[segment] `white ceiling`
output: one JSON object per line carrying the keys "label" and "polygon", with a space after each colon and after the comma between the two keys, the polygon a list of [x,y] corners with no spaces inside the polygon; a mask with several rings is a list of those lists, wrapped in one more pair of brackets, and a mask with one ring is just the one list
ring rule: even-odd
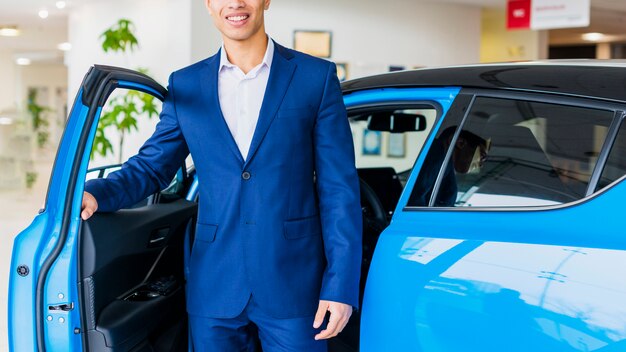
{"label": "white ceiling", "polygon": [[[57,0],[0,0],[0,26],[17,26],[21,32],[19,37],[0,37],[0,51],[10,52],[15,58],[20,57],[30,58],[33,62],[63,64],[63,53],[57,49],[57,45],[68,40],[67,35],[67,13],[73,1],[67,0],[68,6],[63,10],[57,9],[55,4]],[[39,18],[38,11],[45,8],[49,13],[49,17],[45,19]],[[84,0],[72,0],[83,2]]]}
{"label": "white ceiling", "polygon": [[[67,21],[67,13],[68,9],[62,10],[57,9],[55,5],[56,0],[0,0],[0,24],[5,25],[18,25],[23,26],[42,25],[54,27],[64,25]],[[49,11],[49,17],[43,20],[38,17],[38,11],[45,8]],[[66,0],[68,7],[77,2],[85,2],[85,0]]]}

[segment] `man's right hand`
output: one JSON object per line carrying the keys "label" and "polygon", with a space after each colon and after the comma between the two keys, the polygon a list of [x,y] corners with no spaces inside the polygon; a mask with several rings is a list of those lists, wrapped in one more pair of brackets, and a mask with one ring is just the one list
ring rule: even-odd
{"label": "man's right hand", "polygon": [[84,221],[85,220],[89,219],[96,211],[98,207],[98,204],[96,198],[91,194],[87,192],[84,192],[82,203],[81,212],[81,217]]}

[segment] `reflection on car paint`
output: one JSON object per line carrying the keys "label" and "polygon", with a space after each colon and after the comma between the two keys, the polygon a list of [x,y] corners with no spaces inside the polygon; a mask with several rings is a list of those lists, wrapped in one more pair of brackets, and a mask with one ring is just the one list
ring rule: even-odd
{"label": "reflection on car paint", "polygon": [[[403,290],[413,293],[413,307],[406,306],[405,313],[412,314],[415,323],[412,348],[420,347],[426,350],[449,351],[494,351],[498,350],[517,351],[527,350],[593,351],[626,339],[626,307],[622,304],[626,299],[626,280],[619,280],[615,275],[614,264],[626,262],[626,251],[558,246],[407,237],[400,246],[397,265],[405,268],[410,267],[414,275],[405,277],[422,278],[401,284]],[[405,348],[409,347],[406,341],[400,343]]]}
{"label": "reflection on car paint", "polygon": [[447,239],[442,239],[434,240],[429,238],[411,237],[407,237],[400,251],[399,257],[403,259],[414,261],[421,264],[427,264],[432,260],[462,242],[461,240]]}

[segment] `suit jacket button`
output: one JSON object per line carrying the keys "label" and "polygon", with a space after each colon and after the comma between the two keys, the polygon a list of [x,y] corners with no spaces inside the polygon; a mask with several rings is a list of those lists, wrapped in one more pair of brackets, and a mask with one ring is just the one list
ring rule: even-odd
{"label": "suit jacket button", "polygon": [[242,178],[245,180],[249,180],[251,177],[251,176],[250,172],[246,171],[245,170],[242,174]]}

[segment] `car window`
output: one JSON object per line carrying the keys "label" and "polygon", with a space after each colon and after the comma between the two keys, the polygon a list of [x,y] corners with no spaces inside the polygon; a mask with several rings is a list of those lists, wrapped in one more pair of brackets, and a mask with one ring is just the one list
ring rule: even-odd
{"label": "car window", "polygon": [[[105,177],[111,172],[119,169],[120,165],[136,154],[143,143],[152,133],[157,123],[162,103],[157,99],[148,94],[134,90],[116,89],[107,100],[103,107],[90,157],[88,178],[96,177],[101,175]],[[96,173],[90,170],[103,170],[105,171]]]}
{"label": "car window", "polygon": [[422,168],[422,173],[432,175],[415,184],[408,206],[423,206],[429,203],[431,189],[437,189],[437,194],[431,205],[439,207],[482,207],[540,206],[560,204],[578,200],[585,196],[589,181],[614,115],[613,111],[511,99],[477,97],[472,107],[461,131],[451,128],[440,132],[431,149]]}
{"label": "car window", "polygon": [[622,122],[619,132],[612,146],[606,163],[598,183],[596,190],[599,190],[606,187],[615,181],[626,175],[626,123]]}
{"label": "car window", "polygon": [[[86,180],[97,178],[105,178],[110,174],[120,169],[122,164],[137,153],[145,141],[152,135],[159,120],[158,116],[162,108],[162,102],[151,95],[134,90],[122,89],[116,89],[108,99],[103,108],[91,153]],[[164,196],[182,194],[185,185],[182,184],[185,179],[181,168],[170,184],[159,195]],[[152,196],[134,206],[144,205],[154,201]],[[193,166],[192,160],[186,161],[186,170]]]}
{"label": "car window", "polygon": [[105,178],[111,173],[120,169],[122,164],[115,164],[105,165],[97,167],[92,167],[90,162],[89,168],[86,175],[86,180],[89,180],[99,178]]}
{"label": "car window", "polygon": [[[399,175],[403,186],[424,143],[437,117],[437,111],[434,107],[426,106],[421,106],[416,108],[405,108],[399,109],[389,108],[375,109],[368,112],[350,116],[350,122],[354,143],[357,169],[391,168]],[[423,116],[421,127],[416,125],[415,116]],[[382,116],[394,116],[394,121],[377,118]],[[388,124],[382,127],[382,121]],[[394,131],[390,131],[393,126]]]}

